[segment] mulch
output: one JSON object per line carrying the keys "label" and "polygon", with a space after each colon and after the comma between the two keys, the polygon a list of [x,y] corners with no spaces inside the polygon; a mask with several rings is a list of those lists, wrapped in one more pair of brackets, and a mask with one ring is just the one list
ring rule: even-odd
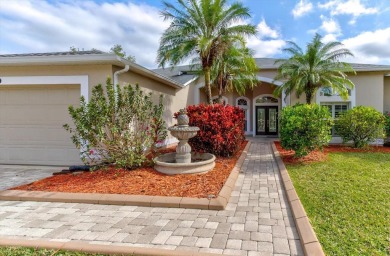
{"label": "mulch", "polygon": [[151,167],[146,167],[130,170],[110,168],[88,172],[56,175],[25,185],[13,188],[15,190],[39,191],[54,192],[85,193],[119,194],[136,195],[165,196],[207,198],[211,196],[216,197],[230,174],[247,143],[248,142],[244,142],[239,151],[233,156],[229,158],[217,157],[215,168],[207,173],[203,174],[183,174],[170,176],[158,172]]}
{"label": "mulch", "polygon": [[293,150],[289,150],[283,149],[278,141],[274,142],[276,147],[280,154],[285,164],[286,163],[292,164],[307,163],[327,161],[328,153],[335,152],[355,152],[353,153],[362,152],[373,152],[390,153],[390,147],[376,146],[370,146],[366,148],[359,149],[344,145],[331,145],[324,147],[323,151],[317,150],[310,152],[306,157],[298,158],[294,157],[295,152]]}

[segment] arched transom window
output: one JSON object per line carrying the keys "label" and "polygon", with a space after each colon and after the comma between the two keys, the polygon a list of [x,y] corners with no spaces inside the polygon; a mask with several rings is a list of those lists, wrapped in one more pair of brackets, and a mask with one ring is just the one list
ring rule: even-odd
{"label": "arched transom window", "polygon": [[237,102],[237,106],[248,106],[248,103],[247,99],[241,98],[242,99],[238,99]]}
{"label": "arched transom window", "polygon": [[256,103],[278,103],[278,99],[270,96],[264,96],[256,99]]}

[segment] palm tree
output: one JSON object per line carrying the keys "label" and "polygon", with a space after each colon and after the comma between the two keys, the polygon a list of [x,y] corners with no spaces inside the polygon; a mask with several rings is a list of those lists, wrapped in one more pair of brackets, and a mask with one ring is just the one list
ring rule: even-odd
{"label": "palm tree", "polygon": [[352,89],[354,85],[352,81],[348,79],[346,72],[356,73],[348,63],[340,61],[340,58],[353,55],[348,49],[342,48],[341,42],[329,42],[325,44],[321,42],[322,37],[317,33],[311,42],[307,46],[306,52],[303,52],[301,48],[293,42],[287,42],[291,46],[283,50],[293,56],[286,60],[278,60],[274,63],[281,63],[275,80],[287,80],[283,84],[275,90],[275,94],[279,95],[284,91],[289,94],[295,91],[298,97],[304,92],[306,96],[306,102],[310,104],[317,90],[322,87],[327,88],[331,88],[336,92],[344,99],[348,99],[348,89]]}
{"label": "palm tree", "polygon": [[235,91],[241,95],[245,94],[246,88],[252,88],[258,84],[257,73],[259,69],[253,57],[253,52],[245,46],[245,41],[241,40],[238,42],[231,42],[227,49],[220,57],[216,59],[211,71],[212,84],[218,89],[218,102],[222,103],[222,95],[227,91]]}
{"label": "palm tree", "polygon": [[228,6],[226,0],[177,0],[177,4],[174,5],[164,1],[165,10],[161,12],[165,20],[172,20],[170,26],[166,29],[161,38],[157,56],[157,61],[162,68],[168,63],[174,66],[186,59],[190,58],[194,59],[199,58],[204,76],[208,103],[212,105],[210,82],[210,76],[211,68],[216,60],[224,51],[226,43],[236,37],[255,35],[256,29],[253,25],[243,24],[237,24],[241,21],[250,17],[249,10],[240,3],[234,3]]}

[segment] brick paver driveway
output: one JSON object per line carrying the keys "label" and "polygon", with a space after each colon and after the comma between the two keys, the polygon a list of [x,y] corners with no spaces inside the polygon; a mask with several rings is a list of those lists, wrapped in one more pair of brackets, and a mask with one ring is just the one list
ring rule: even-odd
{"label": "brick paver driveway", "polygon": [[53,172],[59,171],[63,169],[63,167],[33,166],[27,166],[5,165],[0,165],[0,190],[5,190],[5,189],[28,183],[47,177],[51,176]]}
{"label": "brick paver driveway", "polygon": [[[0,236],[29,239],[38,238],[57,241],[79,240],[94,243],[169,249],[174,250],[186,250],[233,255],[303,255],[298,235],[280,181],[278,170],[271,151],[270,143],[254,140],[251,145],[227,208],[222,211],[170,208],[162,208],[61,203],[0,201]],[[4,180],[0,172],[0,181]]]}

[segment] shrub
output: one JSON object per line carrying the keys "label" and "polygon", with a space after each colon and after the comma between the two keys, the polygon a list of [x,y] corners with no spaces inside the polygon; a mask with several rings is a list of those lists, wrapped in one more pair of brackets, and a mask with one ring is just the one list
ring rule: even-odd
{"label": "shrub", "polygon": [[343,113],[339,118],[336,123],[335,130],[336,128],[336,133],[342,137],[344,143],[349,141],[353,141],[354,147],[359,148],[363,147],[368,145],[368,143],[372,142],[376,139],[385,137],[384,136],[385,118],[383,114],[371,107],[363,106],[358,106]]}
{"label": "shrub", "polygon": [[385,112],[384,117],[385,115],[385,128],[386,136],[389,137],[390,137],[390,112]]}
{"label": "shrub", "polygon": [[220,104],[206,105],[201,104],[201,105],[188,106],[186,109],[190,120],[189,125],[192,126],[196,126],[200,128],[198,135],[190,139],[189,143],[195,152],[208,152],[220,156],[230,156],[239,150],[241,145],[245,139],[244,132],[244,113],[242,109],[228,105],[226,106]]}
{"label": "shrub", "polygon": [[304,156],[316,149],[322,149],[323,146],[328,144],[331,139],[330,131],[333,124],[331,116],[328,109],[315,104],[299,104],[294,106],[290,106],[283,108],[280,118],[280,136],[281,144],[283,148],[295,151],[295,156],[300,157]]}
{"label": "shrub", "polygon": [[74,123],[74,127],[65,123],[64,128],[72,134],[71,138],[76,147],[81,149],[80,155],[82,160],[85,164],[98,165],[114,164],[119,167],[130,169],[141,166],[147,160],[146,151],[150,149],[155,152],[156,143],[165,139],[167,135],[166,126],[162,116],[163,112],[162,95],[157,106],[153,103],[151,94],[146,94],[140,89],[138,85],[134,87],[128,85],[122,88],[118,85],[115,89],[109,78],[104,87],[100,84],[93,88],[91,98],[88,104],[82,96],[79,107],[69,106],[69,112]]}

